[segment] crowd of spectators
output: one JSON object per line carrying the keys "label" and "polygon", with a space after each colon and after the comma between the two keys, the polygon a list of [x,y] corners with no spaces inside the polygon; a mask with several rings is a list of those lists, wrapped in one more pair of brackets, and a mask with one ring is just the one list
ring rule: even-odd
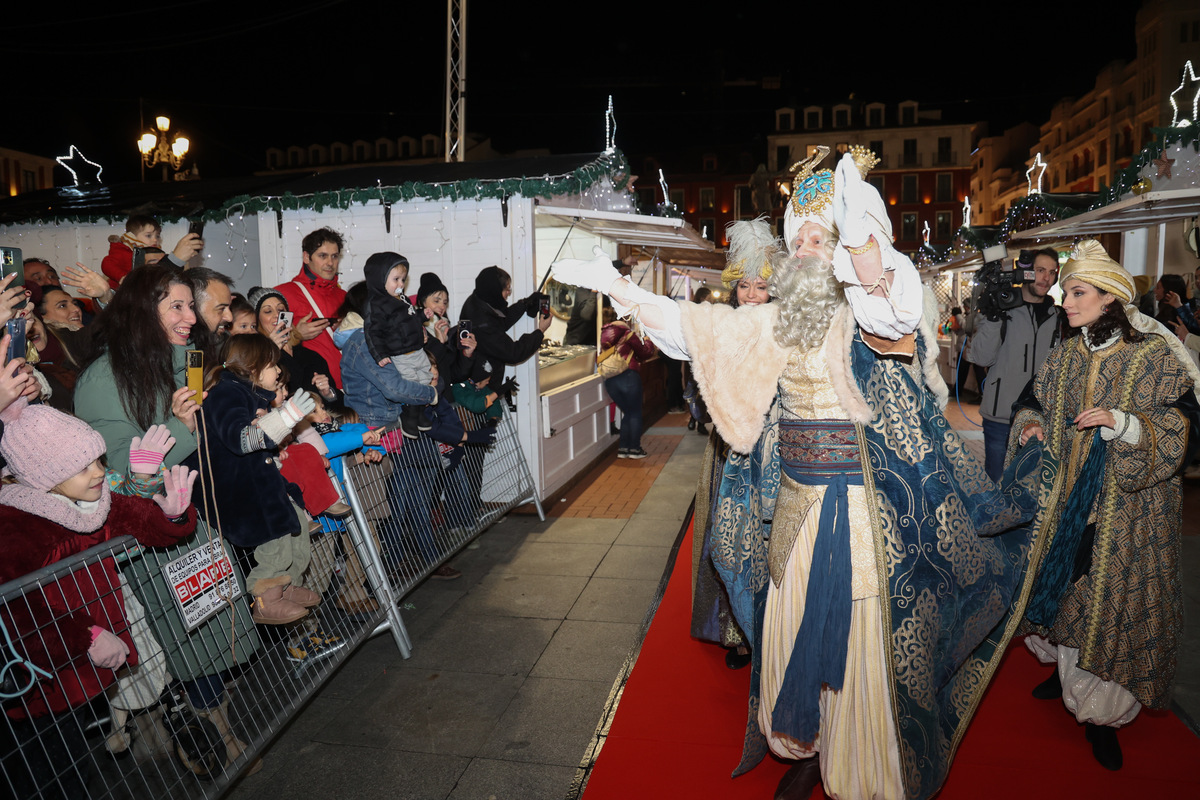
{"label": "crowd of spectators", "polygon": [[[409,263],[397,253],[376,253],[365,260],[368,280],[344,289],[337,281],[345,243],[338,232],[324,227],[303,237],[301,267],[290,281],[237,293],[231,278],[195,263],[204,241],[190,232],[167,254],[155,219],[134,215],[97,269],[80,263],[60,270],[40,257],[24,260],[24,282],[0,281],[0,323],[24,323],[25,352],[10,353],[11,335],[0,340],[0,458],[9,470],[0,494],[0,537],[6,553],[0,581],[12,580],[127,532],[149,547],[196,547],[216,531],[238,567],[247,598],[217,621],[226,629],[295,625],[323,602],[333,580],[329,569],[313,569],[315,547],[345,564],[334,603],[352,615],[378,610],[342,521],[351,512],[331,476],[344,478],[347,459],[385,474],[386,502],[370,516],[387,568],[449,581],[459,577],[434,533],[438,525],[462,534],[474,527],[481,506],[482,452],[495,439],[500,397],[518,390],[503,370],[535,354],[550,323],[538,293],[510,305],[511,277],[497,266],[482,270],[458,324],[448,319],[449,292],[435,273],[422,274],[415,297],[406,295]],[[38,696],[10,721],[17,750],[99,693],[118,693],[119,678],[147,662],[170,631],[134,631],[162,599],[132,596],[108,558],[91,568],[89,593],[43,593],[45,607],[26,620],[4,610],[3,622],[37,675],[87,672],[72,692]],[[228,699],[221,676],[229,662],[170,666],[194,710],[222,731],[230,761],[242,751],[224,713]],[[50,779],[65,796],[78,796],[87,775],[56,773],[54,764],[76,741],[45,757],[10,765],[35,787]],[[39,615],[67,621],[57,645],[36,632]],[[536,318],[535,330],[514,340],[508,332],[523,315]],[[482,414],[465,426],[455,395]],[[108,744],[121,750],[119,730]]]}

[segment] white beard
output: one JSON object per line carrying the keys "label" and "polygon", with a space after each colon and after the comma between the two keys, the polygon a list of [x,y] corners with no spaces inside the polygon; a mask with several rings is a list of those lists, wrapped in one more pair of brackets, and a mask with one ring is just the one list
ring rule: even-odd
{"label": "white beard", "polygon": [[775,326],[775,335],[779,344],[786,347],[794,346],[804,350],[814,349],[822,345],[836,311],[846,303],[841,284],[834,278],[832,262],[813,256],[807,256],[801,259],[790,258],[773,272],[769,285],[769,291],[780,311]]}

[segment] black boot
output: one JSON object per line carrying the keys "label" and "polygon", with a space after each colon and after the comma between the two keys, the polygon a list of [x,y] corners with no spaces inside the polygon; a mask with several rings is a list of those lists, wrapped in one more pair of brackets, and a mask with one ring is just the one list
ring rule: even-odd
{"label": "black boot", "polygon": [[403,436],[412,439],[419,439],[419,416],[420,418],[423,406],[416,406],[410,405],[404,407],[400,416],[400,423]]}
{"label": "black boot", "polygon": [[729,669],[736,670],[741,669],[749,665],[751,661],[751,654],[748,652],[742,653],[740,647],[735,647],[727,651],[725,658],[726,665]]}
{"label": "black boot", "polygon": [[810,797],[812,791],[819,782],[821,777],[819,762],[819,756],[815,755],[799,762],[788,770],[778,784],[774,796],[774,800],[805,800]]}
{"label": "black boot", "polygon": [[1062,687],[1059,676],[1057,667],[1056,666],[1050,677],[1035,687],[1032,691],[1032,696],[1037,699],[1047,700],[1058,699],[1062,697]]}
{"label": "black boot", "polygon": [[695,418],[690,418],[687,425],[688,430],[695,430],[696,426],[696,422]]}
{"label": "black boot", "polygon": [[1112,727],[1085,723],[1085,734],[1088,741],[1092,743],[1093,754],[1099,764],[1105,768],[1112,771],[1121,770],[1123,763],[1123,755],[1117,738],[1116,729]]}

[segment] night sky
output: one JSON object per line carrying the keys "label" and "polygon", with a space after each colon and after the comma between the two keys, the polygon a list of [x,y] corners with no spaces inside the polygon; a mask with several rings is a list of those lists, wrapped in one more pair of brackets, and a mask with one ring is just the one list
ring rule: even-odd
{"label": "night sky", "polygon": [[[937,106],[970,102],[965,114],[989,122],[993,134],[1021,121],[1043,122],[1057,98],[1085,94],[1106,62],[1136,56],[1133,28],[1138,3],[1125,0],[1114,13],[1080,12],[1078,3],[1014,2],[984,4],[896,4],[894,12],[872,13],[859,3],[851,20],[826,13],[835,4],[733,3],[532,3],[471,0],[468,10],[467,129],[491,137],[497,150],[547,148],[556,153],[599,151],[604,145],[604,107],[612,93],[618,122],[617,145],[633,158],[701,145],[749,142],[770,132],[776,106],[830,104],[849,97],[894,103],[907,98]],[[48,156],[62,154],[72,142],[105,167],[105,183],[139,178],[136,139],[157,113],[167,113],[191,141],[203,177],[242,175],[264,167],[266,147],[442,132],[446,6],[439,0],[383,4],[297,0],[294,4],[205,0],[165,2],[155,9],[106,11],[100,3],[70,19],[61,4],[23,3],[5,9],[5,118],[0,145]],[[781,78],[779,90],[763,91],[757,83],[772,74]]]}

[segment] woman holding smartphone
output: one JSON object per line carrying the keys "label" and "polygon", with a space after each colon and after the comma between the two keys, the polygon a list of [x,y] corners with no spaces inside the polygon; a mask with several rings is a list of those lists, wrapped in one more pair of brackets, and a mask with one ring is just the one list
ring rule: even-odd
{"label": "woman holding smartphone", "polygon": [[344,406],[344,395],[333,379],[328,363],[321,355],[306,347],[295,332],[293,316],[283,295],[273,288],[254,287],[247,294],[247,301],[254,306],[259,333],[275,342],[282,352],[279,364],[287,370],[289,393],[302,388],[320,395],[326,405]]}

